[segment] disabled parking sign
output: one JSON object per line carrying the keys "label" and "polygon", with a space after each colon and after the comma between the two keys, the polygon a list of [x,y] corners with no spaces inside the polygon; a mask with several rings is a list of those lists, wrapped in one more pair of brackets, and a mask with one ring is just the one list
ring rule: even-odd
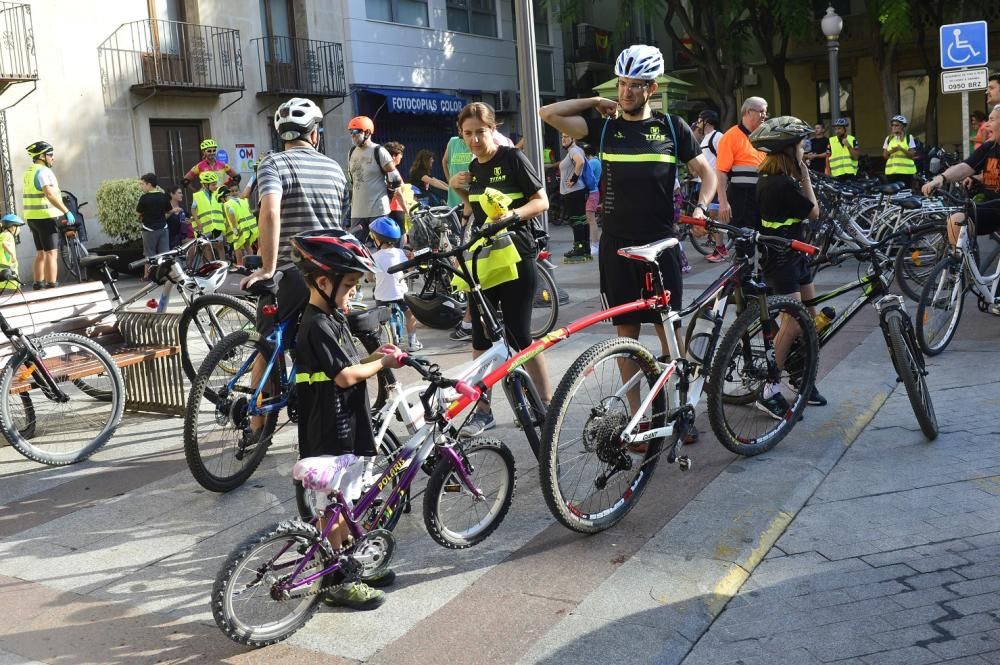
{"label": "disabled parking sign", "polygon": [[981,66],[985,66],[988,62],[987,25],[986,21],[974,21],[970,22],[942,25],[939,30],[940,38],[941,68],[945,70]]}

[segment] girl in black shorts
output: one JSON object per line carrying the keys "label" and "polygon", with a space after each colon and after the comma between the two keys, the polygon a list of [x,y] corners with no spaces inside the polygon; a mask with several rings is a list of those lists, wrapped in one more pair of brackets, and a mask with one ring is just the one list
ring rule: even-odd
{"label": "girl in black shorts", "polygon": [[[819,218],[819,210],[811,183],[810,172],[804,161],[803,139],[814,133],[811,126],[792,116],[781,116],[767,120],[749,136],[754,147],[767,154],[758,168],[759,178],[756,188],[757,201],[761,213],[761,233],[802,240],[802,220]],[[763,251],[760,260],[763,277],[774,293],[800,300],[815,298],[815,290],[805,255],[797,252]],[[790,409],[777,384],[766,384],[757,402],[757,407],[777,419],[784,418]],[[775,351],[778,363],[781,367],[791,345],[799,333],[798,326],[790,320],[783,320],[775,341]],[[823,405],[827,401],[814,389],[807,402],[812,405]],[[810,307],[810,313],[815,316],[815,307]]]}
{"label": "girl in black shorts", "polygon": [[[498,190],[512,199],[511,212],[527,221],[548,209],[548,201],[544,186],[521,151],[512,147],[498,146],[493,139],[496,123],[492,107],[480,102],[465,105],[458,117],[459,134],[474,156],[467,170],[453,175],[449,184],[457,191],[472,213],[472,224],[475,229],[495,220],[488,219],[480,203],[481,196],[487,187]],[[536,254],[537,249],[534,237],[528,228],[522,226],[513,231],[513,241],[521,260],[516,264],[518,278],[483,290],[484,294],[501,313],[510,344],[519,351],[532,343],[530,331],[532,307],[537,280]],[[526,363],[525,367],[546,403],[551,400],[551,387],[543,355],[539,354]],[[475,436],[496,426],[489,404],[480,402],[475,413],[461,433],[466,436]],[[470,299],[474,359],[490,348],[491,342],[486,335],[474,301]]]}

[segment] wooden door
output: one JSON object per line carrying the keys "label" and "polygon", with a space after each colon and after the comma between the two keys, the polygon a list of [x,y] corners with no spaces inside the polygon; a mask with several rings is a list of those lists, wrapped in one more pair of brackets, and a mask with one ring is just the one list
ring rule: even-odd
{"label": "wooden door", "polygon": [[[202,159],[199,146],[203,137],[201,121],[165,121],[151,120],[150,124],[154,171],[164,189],[174,185],[180,185],[183,176]],[[190,210],[192,189],[189,187],[185,189],[185,203]]]}
{"label": "wooden door", "polygon": [[294,22],[291,0],[261,0],[261,19],[264,30],[265,68],[268,90],[300,90],[297,62],[298,57],[295,39]]}

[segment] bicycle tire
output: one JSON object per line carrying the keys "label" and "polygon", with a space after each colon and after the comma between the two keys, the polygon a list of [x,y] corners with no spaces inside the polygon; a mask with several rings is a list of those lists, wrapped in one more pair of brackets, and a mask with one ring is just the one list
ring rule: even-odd
{"label": "bicycle tire", "polygon": [[[619,393],[625,390],[618,361],[634,362],[642,375],[635,398],[640,402],[654,383],[661,371],[652,353],[632,338],[612,338],[591,346],[578,357],[563,376],[548,410],[542,433],[539,458],[541,487],[548,507],[557,520],[567,528],[580,533],[595,533],[608,529],[622,519],[635,505],[648,485],[657,464],[662,439],[649,439],[644,450],[629,451],[621,442],[620,435],[634,410]],[[564,490],[560,481],[562,475],[576,474],[576,462],[592,452],[596,461],[593,482],[587,479],[585,489],[598,488],[597,501],[591,501],[595,493],[578,498]],[[662,427],[666,417],[666,401],[662,392],[653,399],[650,427]],[[568,462],[562,463],[579,442],[584,452]],[[617,479],[621,471],[636,471],[635,475]],[[606,492],[610,480],[615,480],[616,490]],[[589,396],[596,396],[596,403],[585,402]],[[601,385],[601,379],[608,376],[608,385]],[[586,385],[591,378],[596,385]],[[582,469],[578,477],[586,475]],[[602,494],[608,500],[600,501]]]}
{"label": "bicycle tire", "polygon": [[[770,373],[769,351],[757,347],[752,341],[759,336],[763,337],[759,307],[756,302],[751,303],[726,332],[714,357],[706,390],[708,411],[711,426],[720,443],[733,453],[745,456],[754,456],[770,450],[791,431],[806,405],[807,399],[813,388],[817,369],[819,346],[813,320],[802,303],[789,297],[778,296],[768,298],[768,316],[775,322],[781,314],[790,315],[805,333],[799,336],[795,376],[787,365],[792,365],[793,356],[789,354],[789,362],[781,372],[780,388],[783,395],[793,394],[788,414],[780,420],[753,410],[757,400],[750,404],[738,404],[724,394],[725,383],[742,381],[752,385],[763,385]],[[748,432],[736,428],[744,424],[754,431]]]}
{"label": "bicycle tire", "polygon": [[86,269],[79,266],[79,259],[90,254],[84,245],[80,242],[78,236],[70,239],[60,233],[59,252],[61,261],[69,274],[80,283],[86,280]]}
{"label": "bicycle tire", "polygon": [[908,299],[919,302],[926,280],[935,267],[946,254],[948,246],[945,227],[927,229],[913,235],[907,243],[897,252],[894,262],[894,271],[899,288]]}
{"label": "bicycle tire", "polygon": [[[7,440],[17,451],[29,459],[52,466],[67,465],[85,460],[107,443],[121,422],[124,408],[125,390],[121,374],[110,354],[96,342],[73,333],[54,333],[33,340],[38,355],[59,387],[69,399],[63,402],[47,397],[43,388],[34,380],[29,384],[30,415],[24,399],[10,400],[15,384],[24,382],[35,372],[29,351],[25,349],[17,351],[7,363],[0,374],[0,393],[9,396],[0,402],[0,429]],[[90,382],[110,394],[110,399],[95,399],[80,389],[69,376],[68,368],[78,369],[89,366],[94,369]]]}
{"label": "bicycle tire", "polygon": [[[225,294],[215,293],[197,297],[185,309],[179,323],[179,334],[182,366],[188,381],[193,382],[197,375],[198,369],[215,344],[231,332],[254,329],[256,318],[255,313],[246,302]],[[189,334],[193,323],[197,334],[197,339],[189,339]],[[203,343],[207,348],[203,353],[199,342]]]}
{"label": "bicycle tire", "polygon": [[[317,609],[322,597],[319,591],[331,581],[329,574],[315,580],[309,589],[294,593],[311,594],[285,600],[277,600],[272,592],[274,585],[292,573],[303,556],[315,546],[314,560],[306,564],[302,572],[323,570],[333,562],[332,548],[314,526],[296,521],[287,521],[266,528],[250,536],[227,557],[214,582],[211,597],[212,614],[219,629],[232,640],[240,644],[253,647],[263,647],[286,639],[307,623]],[[257,599],[265,609],[272,605],[278,609],[277,619],[263,623],[258,620],[243,619],[237,602],[242,594],[247,596],[246,604]],[[252,561],[273,547],[276,551],[269,560],[255,566]],[[259,593],[249,593],[262,582],[268,586]],[[241,582],[239,576],[245,570],[248,574],[249,582]],[[281,607],[288,602],[287,609]]]}
{"label": "bicycle tire", "polygon": [[924,354],[928,356],[938,355],[946,349],[956,332],[961,318],[967,287],[967,282],[962,259],[948,257],[938,263],[930,274],[922,292],[916,313],[916,332],[919,345]]}
{"label": "bicycle tire", "polygon": [[[456,445],[455,451],[466,465],[466,471],[475,486],[487,496],[491,495],[484,490],[486,474],[479,474],[487,465],[486,459],[493,455],[500,467],[492,474],[502,474],[493,500],[485,499],[488,505],[485,515],[461,531],[446,522],[445,516],[449,511],[444,505],[446,495],[470,496],[459,478],[451,460],[444,458],[439,461],[432,472],[426,487],[423,506],[423,515],[426,528],[433,540],[444,547],[451,549],[464,549],[482,542],[499,527],[509,510],[514,496],[516,481],[514,456],[502,441],[490,439],[472,439]],[[474,512],[477,518],[481,514],[477,507]],[[472,498],[473,507],[480,501]]]}
{"label": "bicycle tire", "polygon": [[887,339],[890,350],[890,355],[898,376],[905,389],[912,408],[922,431],[929,440],[933,440],[938,436],[939,427],[924,374],[923,359],[918,357],[920,352],[914,343],[912,328],[908,319],[902,311],[894,309],[887,311],[884,315]]}
{"label": "bicycle tire", "polygon": [[[542,267],[536,264],[536,270],[539,281],[539,287],[533,297],[531,324],[531,335],[533,339],[538,339],[552,331],[555,327],[558,319],[559,307],[558,287],[552,275]],[[543,304],[539,305],[540,300]]]}
{"label": "bicycle tire", "polygon": [[[299,480],[294,481],[296,505],[299,516],[304,520],[310,520],[318,517],[322,509],[317,509],[315,492],[307,491]],[[392,454],[401,447],[398,437],[390,430],[386,430],[386,437],[379,445],[379,454],[375,458],[374,478],[379,478],[386,468]],[[382,504],[378,503],[373,506],[367,520],[361,521],[366,531],[378,528],[392,531],[395,527],[404,511],[403,506],[399,506],[378,523],[374,521]],[[393,481],[391,485],[387,485],[384,491],[386,498],[398,484],[398,476]],[[400,497],[404,505],[409,501],[408,492],[402,492]],[[362,493],[367,492],[369,488],[365,488]]]}
{"label": "bicycle tire", "polygon": [[[276,425],[279,412],[273,411],[264,415],[262,427],[256,432],[252,430],[247,401],[254,393],[251,366],[234,376],[224,369],[218,378],[214,371],[222,362],[231,362],[235,355],[245,351],[248,359],[253,352],[269,359],[273,352],[271,346],[257,332],[239,331],[227,336],[212,349],[202,366],[189,393],[184,418],[184,448],[186,461],[193,477],[204,488],[214,492],[223,493],[239,487],[253,474],[265,455]],[[283,362],[279,360],[279,366],[272,370],[270,379],[277,383],[277,375],[283,371]],[[216,454],[210,454],[209,444],[218,446]],[[280,398],[275,389],[271,394],[271,399]],[[218,431],[214,437],[209,434]]]}

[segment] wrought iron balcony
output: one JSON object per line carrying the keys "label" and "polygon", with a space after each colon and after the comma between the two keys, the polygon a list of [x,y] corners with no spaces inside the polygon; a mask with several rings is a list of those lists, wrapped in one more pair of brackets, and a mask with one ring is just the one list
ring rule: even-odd
{"label": "wrought iron balcony", "polygon": [[251,45],[256,45],[261,81],[261,95],[291,94],[323,98],[346,97],[347,91],[342,47],[340,43],[278,36],[251,39]]}
{"label": "wrought iron balcony", "polygon": [[0,91],[14,83],[39,80],[35,52],[30,5],[10,2],[0,2]]}
{"label": "wrought iron balcony", "polygon": [[110,83],[125,82],[132,90],[223,93],[244,90],[244,80],[239,30],[154,19],[148,19],[123,24],[98,47],[102,76],[106,91]]}

